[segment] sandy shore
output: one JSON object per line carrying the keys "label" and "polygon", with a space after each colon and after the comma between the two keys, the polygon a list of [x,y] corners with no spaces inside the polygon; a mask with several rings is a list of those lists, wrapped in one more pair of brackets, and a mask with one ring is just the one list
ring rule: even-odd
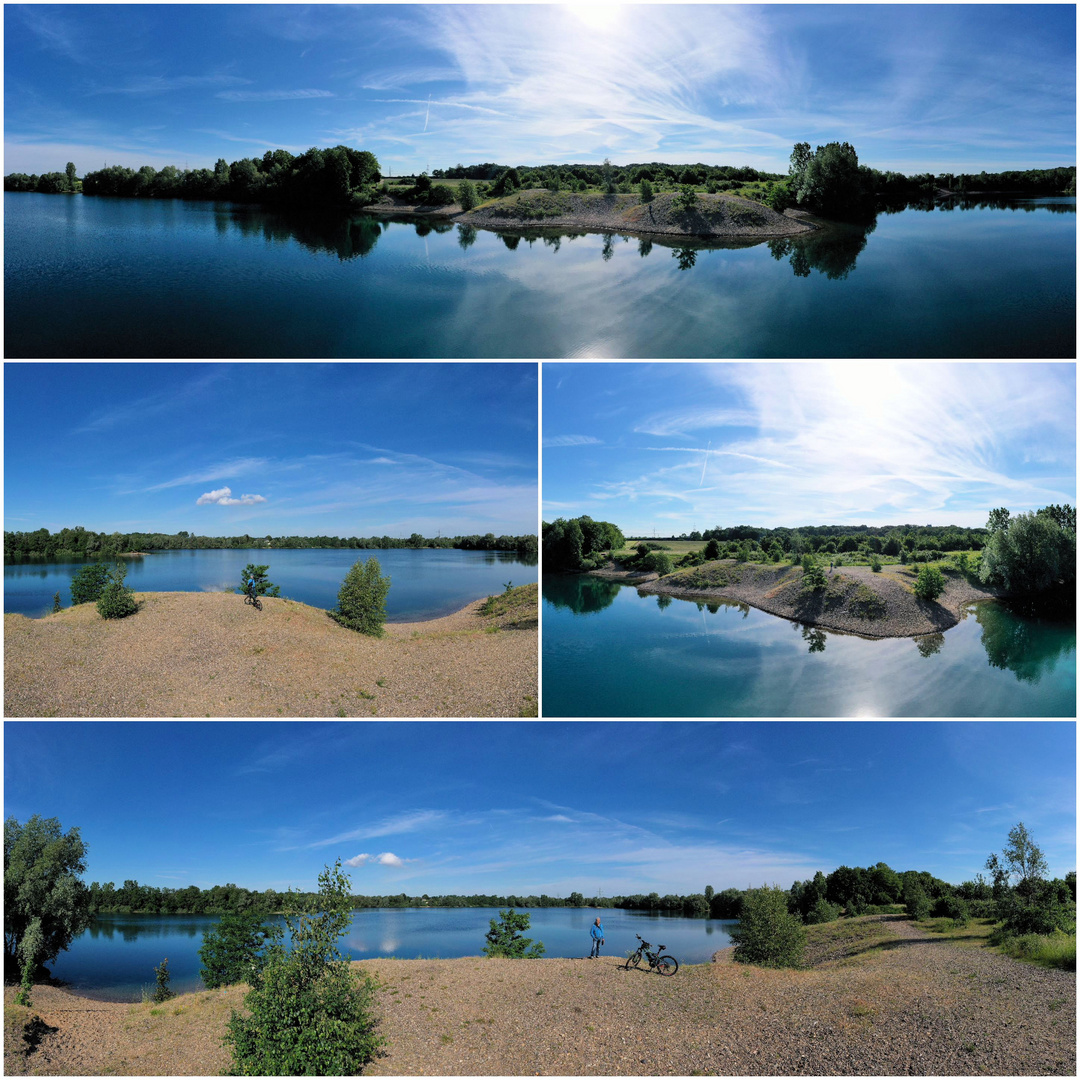
{"label": "sandy shore", "polygon": [[[443,960],[373,960],[357,965],[381,984],[374,1005],[386,1051],[364,1071],[374,1075],[1076,1075],[1076,974],[1031,966],[972,944],[945,940],[898,917],[871,916],[819,928],[807,970],[777,972],[734,963],[683,965],[672,978],[623,967],[621,955],[588,959],[490,960],[477,957]],[[230,1061],[220,1042],[231,1007],[240,1007],[244,987],[180,996],[162,1007],[90,1001],[44,985],[33,990],[40,1039],[30,1055],[17,1054],[16,1039],[5,1039],[5,1071],[10,1075],[205,1075],[223,1072]],[[10,1004],[16,988],[6,987],[5,1020],[27,1020]]]}
{"label": "sandy shore", "polygon": [[[802,569],[788,565],[739,564],[732,560],[721,560],[659,578],[655,574],[640,583],[632,579],[642,593],[659,594],[706,602],[728,600],[743,602],[772,614],[809,625],[869,637],[910,637],[939,633],[957,624],[969,602],[996,598],[997,590],[970,582],[958,573],[945,573],[946,589],[936,601],[921,600],[912,593],[918,569],[902,565],[885,566],[878,574],[863,566],[844,566],[829,572],[827,589],[808,596],[802,595]],[[619,580],[610,572],[604,576]]]}
{"label": "sandy shore", "polygon": [[264,598],[261,613],[232,593],[136,593],[140,611],[116,622],[100,619],[94,604],[83,604],[37,619],[5,614],[4,693],[6,716],[219,716],[470,717],[536,715],[538,692],[538,640],[535,585],[517,609],[502,616],[482,617],[478,600],[451,616],[420,623],[387,623],[384,638],[367,637],[336,624],[323,610],[287,600]]}

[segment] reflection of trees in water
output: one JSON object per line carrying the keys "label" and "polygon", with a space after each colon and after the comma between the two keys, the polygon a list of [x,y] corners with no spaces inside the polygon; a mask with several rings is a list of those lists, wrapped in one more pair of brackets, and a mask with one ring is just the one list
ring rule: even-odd
{"label": "reflection of trees in water", "polygon": [[458,224],[458,244],[462,249],[466,249],[472,245],[477,240],[478,231],[475,226],[464,224]]}
{"label": "reflection of trees in water", "polygon": [[617,583],[586,575],[555,574],[543,576],[542,588],[543,598],[557,608],[568,608],[576,615],[597,613],[612,604],[621,586]]}
{"label": "reflection of trees in water", "polygon": [[967,196],[957,195],[948,199],[939,199],[932,193],[908,197],[897,195],[886,199],[880,209],[881,213],[893,214],[906,210],[915,210],[925,212],[946,212],[979,209],[1005,209],[1030,213],[1041,211],[1063,214],[1076,214],[1075,199],[1063,198],[1059,201],[1049,199],[1040,202],[1040,197],[1025,199],[1012,196],[986,194]]}
{"label": "reflection of trees in water", "polygon": [[698,611],[708,610],[709,614],[716,615],[722,608],[729,609],[734,608],[742,613],[744,619],[749,615],[750,605],[745,602],[734,600],[705,601],[691,601],[696,604]]}
{"label": "reflection of trees in water", "polygon": [[672,598],[670,595],[658,594],[656,598],[657,600],[657,605],[660,610],[666,609],[672,602]]}
{"label": "reflection of trees in water", "polygon": [[944,644],[945,639],[943,634],[938,633],[936,634],[925,635],[915,639],[915,644],[920,655],[925,658],[935,655],[940,652]]}
{"label": "reflection of trees in water", "polygon": [[352,218],[335,215],[298,215],[267,212],[254,207],[231,205],[227,209],[216,211],[215,224],[222,233],[232,227],[245,236],[260,236],[269,242],[282,243],[294,240],[311,251],[336,255],[341,262],[367,256],[374,247],[382,231],[378,221],[366,215]]}
{"label": "reflection of trees in water", "polygon": [[820,628],[804,625],[801,628],[801,635],[804,641],[808,642],[808,652],[812,654],[825,651],[827,636],[826,632]]}
{"label": "reflection of trees in water", "polygon": [[602,248],[602,257],[604,261],[609,261],[613,255],[614,234],[604,234]]}
{"label": "reflection of trees in water", "polygon": [[1044,675],[1053,671],[1060,657],[1075,649],[1075,633],[1068,633],[1068,624],[1059,624],[1015,615],[1003,603],[978,603],[975,615],[981,630],[981,641],[991,666],[1012,671],[1019,681],[1037,684]]}
{"label": "reflection of trees in water", "polygon": [[678,267],[680,271],[692,269],[696,263],[696,251],[688,248],[682,249],[675,249],[671,254],[678,260]]}
{"label": "reflection of trees in water", "polygon": [[638,241],[638,252],[641,257],[646,257],[651,252],[653,244],[651,239],[642,236]]}
{"label": "reflection of trees in water", "polygon": [[773,258],[779,261],[787,257],[796,277],[808,277],[812,268],[817,270],[831,280],[845,279],[854,268],[858,256],[866,246],[868,236],[876,227],[876,221],[860,224],[834,224],[806,236],[795,238],[778,238],[767,242]]}

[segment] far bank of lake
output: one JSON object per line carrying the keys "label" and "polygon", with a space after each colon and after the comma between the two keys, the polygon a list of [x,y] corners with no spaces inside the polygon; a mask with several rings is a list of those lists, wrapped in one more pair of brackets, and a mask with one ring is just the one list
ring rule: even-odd
{"label": "far bank of lake", "polygon": [[845,716],[1075,716],[1076,698],[1076,622],[1035,617],[998,600],[963,604],[960,623],[945,632],[917,637],[874,640],[818,628],[772,615],[738,600],[687,600],[641,593],[635,587],[584,575],[543,575],[544,631],[542,654],[545,717]]}
{"label": "far bank of lake", "polygon": [[[167,956],[173,990],[181,993],[201,989],[199,951],[204,933],[218,922],[219,916],[177,916],[101,914],[49,968],[55,977],[69,983],[73,992],[114,1000],[139,1000],[142,987],[154,984],[154,968]],[[587,957],[590,947],[589,929],[597,915],[602,919],[606,934],[605,955],[622,957],[637,945],[636,933],[655,945],[663,943],[681,963],[702,963],[730,944],[728,932],[734,921],[688,918],[618,909],[562,908],[528,909],[532,923],[525,935],[544,943],[546,957]],[[498,908],[368,908],[355,912],[341,951],[354,961],[379,957],[416,958],[481,956],[490,920],[499,918]]]}
{"label": "far bank of lake", "polygon": [[[180,550],[150,553],[140,558],[123,559],[128,568],[126,584],[137,592],[222,592],[237,589],[246,564],[269,565],[268,579],[279,586],[282,596],[323,609],[334,608],[344,578],[353,563],[377,557],[383,575],[392,578],[387,600],[388,622],[429,620],[456,612],[472,601],[503,592],[506,584],[522,585],[537,581],[537,563],[514,553],[453,549],[360,549],[330,548],[322,549],[252,548]],[[71,606],[70,581],[83,563],[53,563],[30,559],[4,565],[4,611],[38,617],[52,611],[53,595],[59,590],[62,607]]]}
{"label": "far bank of lake", "polygon": [[497,231],[447,220],[382,221],[369,217],[298,218],[238,204],[11,193],[5,193],[5,353],[10,358],[177,357],[615,357],[744,358],[791,357],[1074,358],[1076,336],[1075,197],[941,205],[881,214],[868,225],[835,226],[803,235],[713,243],[690,237],[648,238],[637,221],[604,233],[513,222]]}

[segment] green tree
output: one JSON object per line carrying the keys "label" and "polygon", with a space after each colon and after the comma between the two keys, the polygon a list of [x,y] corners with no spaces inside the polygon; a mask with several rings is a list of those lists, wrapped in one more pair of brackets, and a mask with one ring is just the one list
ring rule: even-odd
{"label": "green tree", "polygon": [[905,881],[903,889],[903,901],[908,917],[917,921],[928,917],[931,909],[931,903],[922,885],[916,877],[910,877]]}
{"label": "green tree", "polygon": [[823,568],[812,555],[808,553],[803,556],[802,564],[803,572],[803,580],[802,589],[807,591],[816,592],[825,589],[827,585],[827,577]]}
{"label": "green tree", "polygon": [[653,189],[651,183],[646,179],[640,180],[640,199],[643,203],[652,201],[654,197]]}
{"label": "green tree", "polygon": [[253,987],[259,984],[261,973],[266,961],[265,950],[281,938],[280,927],[263,925],[264,915],[257,909],[250,908],[246,910],[223,913],[218,923],[205,931],[199,954],[203,966],[199,975],[208,990],[245,981]]}
{"label": "green tree", "polygon": [[254,580],[254,590],[256,595],[261,596],[280,597],[280,587],[269,582],[268,576],[269,564],[252,564],[248,563],[242,572],[240,585],[237,591],[244,594],[249,591],[249,581]]}
{"label": "green tree", "polygon": [[225,1038],[233,1053],[234,1075],[356,1075],[373,1056],[384,1040],[376,1035],[371,1010],[375,989],[373,979],[355,974],[337,947],[351,922],[351,884],[339,861],[319,874],[318,896],[290,893],[285,919],[290,932],[290,948],[286,951],[278,941],[271,946],[260,984],[245,996],[246,1017],[233,1010]]}
{"label": "green tree", "polygon": [[101,563],[94,563],[81,566],[72,579],[70,587],[73,605],[96,601],[101,595],[110,579],[110,573],[108,567]]}
{"label": "green tree", "polygon": [[671,573],[674,568],[673,562],[670,556],[665,552],[651,552],[643,562],[643,568],[654,571],[661,577]]}
{"label": "green tree", "polygon": [[688,212],[695,209],[698,202],[698,197],[696,192],[690,185],[683,185],[678,193],[673,200],[673,205],[676,210],[682,212]]}
{"label": "green tree", "polygon": [[945,586],[944,577],[938,568],[924,565],[920,570],[914,588],[914,592],[917,597],[930,601],[936,600],[944,590]]}
{"label": "green tree", "polygon": [[706,560],[716,560],[720,558],[720,546],[718,540],[714,538],[709,540],[705,547],[704,554]]}
{"label": "green tree", "polygon": [[1041,592],[1060,582],[1066,584],[1075,580],[1075,531],[1060,526],[1052,516],[1039,513],[1027,513],[1013,518],[1007,527],[995,530],[987,541],[980,564],[980,577],[984,582],[1002,587],[1008,591],[1021,594]]}
{"label": "green tree", "polygon": [[490,928],[486,936],[488,944],[484,946],[483,953],[489,957],[518,958],[539,958],[545,951],[542,941],[534,943],[532,939],[522,936],[522,931],[529,929],[531,916],[526,912],[516,912],[513,907],[507,910],[500,910],[500,920],[490,919]]}
{"label": "green tree", "polygon": [[62,606],[59,591],[54,593],[53,604],[53,614],[58,613],[62,610]]}
{"label": "green tree", "polygon": [[34,816],[23,826],[13,817],[6,818],[4,832],[4,903],[5,975],[13,977],[16,971],[34,973],[41,965],[51,963],[90,922],[90,893],[80,876],[85,872],[86,849],[77,826],[63,834],[58,819]]}
{"label": "green tree", "polygon": [[[1008,832],[1008,843],[1002,853],[1000,862],[1008,876],[1015,876],[1017,890],[1021,892],[1031,892],[1033,882],[1043,879],[1049,866],[1041,850],[1035,842],[1023,822],[1020,822]],[[988,859],[987,868],[994,869]]]}
{"label": "green tree", "polygon": [[155,967],[156,987],[152,995],[152,1000],[159,1004],[174,996],[170,986],[170,973],[168,967],[168,958],[165,958],[160,965]]}
{"label": "green tree", "polygon": [[76,165],[72,162],[66,163],[66,179],[68,190],[72,192],[76,191],[77,185]]}
{"label": "green tree", "polygon": [[469,211],[473,209],[478,205],[480,200],[475,184],[470,180],[461,180],[455,190],[457,200],[464,211]]}
{"label": "green tree", "polygon": [[127,569],[126,564],[118,562],[110,573],[110,579],[102,591],[96,602],[97,610],[102,617],[107,619],[122,618],[134,613],[139,609],[133,591],[124,584]]}
{"label": "green tree", "polygon": [[568,906],[575,907],[584,907],[585,901],[582,893],[575,891],[570,894],[568,901]]}
{"label": "green tree", "polygon": [[748,890],[744,895],[738,926],[732,928],[729,934],[736,945],[733,957],[736,961],[766,967],[800,967],[803,963],[806,934],[802,922],[788,911],[788,893],[776,886]]}
{"label": "green tree", "polygon": [[381,569],[378,559],[373,556],[365,561],[361,560],[354,564],[348,573],[339,591],[337,608],[327,613],[343,626],[356,631],[378,637],[384,635],[383,624],[386,618],[385,602],[392,580],[381,575]]}
{"label": "green tree", "polygon": [[991,535],[997,532],[1007,529],[1009,525],[1010,513],[1007,508],[996,508],[990,511],[986,528]]}

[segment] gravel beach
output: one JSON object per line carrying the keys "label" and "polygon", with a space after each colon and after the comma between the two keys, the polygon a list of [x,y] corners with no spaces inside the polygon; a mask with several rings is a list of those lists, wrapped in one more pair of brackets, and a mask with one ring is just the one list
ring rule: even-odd
{"label": "gravel beach", "polygon": [[[893,915],[860,918],[858,934],[825,950],[806,971],[773,971],[732,963],[728,952],[713,964],[685,965],[670,979],[640,969],[627,971],[620,957],[524,960],[376,960],[357,965],[381,983],[375,1003],[386,1052],[365,1070],[372,1075],[1076,1075],[1076,974],[1024,964],[974,944],[958,944]],[[36,1050],[24,1059],[6,1045],[5,1071],[45,1075],[128,1074],[210,1074],[228,1067],[219,1043],[230,1008],[239,1003],[241,988],[183,996],[153,1014],[151,1006],[87,1001],[51,987],[36,987],[33,1007],[47,1027]],[[16,988],[7,987],[4,1002],[9,1005]]]}
{"label": "gravel beach", "polygon": [[[721,560],[696,569],[706,572],[690,578],[679,572],[660,579],[654,574],[647,579],[629,578],[643,594],[662,594],[706,602],[724,599],[744,602],[767,612],[809,625],[870,637],[905,637],[939,633],[956,625],[962,617],[964,605],[974,601],[993,599],[999,594],[993,589],[971,583],[959,574],[944,574],[946,588],[936,601],[919,600],[912,591],[918,571],[907,565],[886,566],[877,574],[866,566],[843,566],[828,574],[828,588],[809,598],[802,595],[802,570],[796,567],[737,563],[733,560]],[[724,584],[700,586],[687,584],[688,580],[706,581],[710,574],[728,579]],[[617,572],[596,571],[597,575],[619,581]]]}
{"label": "gravel beach", "polygon": [[480,717],[536,715],[538,688],[538,636],[534,585],[523,608],[504,616],[482,617],[480,600],[449,616],[420,623],[387,623],[384,638],[365,636],[340,626],[319,609],[283,599],[264,598],[259,612],[237,595],[222,593],[136,593],[140,611],[122,620],[104,621],[90,602],[38,619],[5,614],[4,687],[6,716],[213,716]]}

